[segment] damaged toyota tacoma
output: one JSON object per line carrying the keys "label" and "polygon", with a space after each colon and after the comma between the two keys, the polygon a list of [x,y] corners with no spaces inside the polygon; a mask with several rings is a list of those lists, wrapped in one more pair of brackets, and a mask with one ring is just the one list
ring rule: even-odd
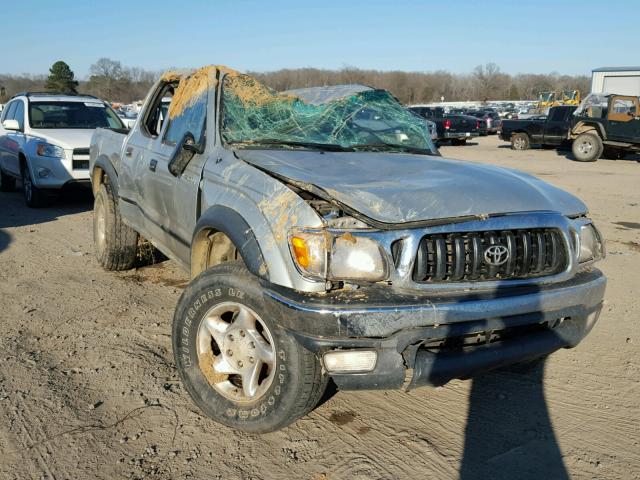
{"label": "damaged toyota tacoma", "polygon": [[[331,378],[340,389],[410,389],[425,385],[439,385],[498,367],[540,358],[564,347],[575,347],[594,326],[602,306],[606,278],[592,265],[604,256],[603,241],[581,200],[536,178],[514,170],[441,158],[424,124],[387,92],[357,85],[316,88],[277,93],[247,76],[225,67],[210,66],[198,70],[168,72],[154,85],[132,130],[98,129],[92,138],[90,168],[94,195],[94,236],[97,259],[108,271],[133,268],[140,235],[189,271],[192,277],[175,310],[172,340],[178,372],[193,401],[211,418],[240,430],[257,433],[279,430],[314,409]],[[171,98],[168,113],[162,101]]]}

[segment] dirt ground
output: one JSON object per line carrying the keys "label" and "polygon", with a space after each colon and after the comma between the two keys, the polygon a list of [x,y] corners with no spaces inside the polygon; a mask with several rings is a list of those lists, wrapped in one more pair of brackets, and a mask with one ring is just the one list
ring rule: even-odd
{"label": "dirt ground", "polygon": [[528,371],[496,371],[468,381],[455,381],[442,388],[423,388],[410,392],[337,392],[309,415],[285,430],[262,436],[248,436],[212,422],[196,409],[176,377],[169,337],[173,310],[187,277],[170,261],[119,274],[103,272],[92,256],[91,195],[69,195],[38,211],[25,208],[20,192],[0,195],[0,479],[188,478],[201,479],[383,479],[406,478],[469,479],[509,478],[640,479],[640,159],[583,164],[565,159],[565,153],[552,150],[513,151],[493,135],[465,147],[442,147],[445,156],[520,168],[579,195],[590,206],[591,214],[607,238],[608,258],[600,265],[609,277],[605,308],[596,329],[575,349],[556,352],[539,368]]}

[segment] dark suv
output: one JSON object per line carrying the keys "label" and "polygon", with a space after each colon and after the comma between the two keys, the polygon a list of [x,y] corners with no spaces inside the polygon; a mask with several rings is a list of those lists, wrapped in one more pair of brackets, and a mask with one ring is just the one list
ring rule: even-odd
{"label": "dark suv", "polygon": [[602,156],[609,159],[620,159],[630,152],[640,152],[640,97],[609,94],[589,94],[575,112],[569,136],[573,140],[572,151],[576,160],[586,162],[595,161]]}

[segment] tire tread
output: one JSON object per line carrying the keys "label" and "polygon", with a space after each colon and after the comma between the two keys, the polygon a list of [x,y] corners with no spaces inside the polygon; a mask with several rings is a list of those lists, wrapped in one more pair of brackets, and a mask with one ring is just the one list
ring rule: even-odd
{"label": "tire tread", "polygon": [[[100,196],[105,205],[105,213],[107,216],[106,237],[107,235],[105,250],[100,254],[96,247],[96,255],[100,264],[107,270],[114,271],[118,271],[127,270],[133,267],[136,259],[138,238],[138,233],[133,229],[124,223],[118,208],[114,197],[107,185],[102,183],[96,197]],[[108,228],[110,224],[113,228]]]}

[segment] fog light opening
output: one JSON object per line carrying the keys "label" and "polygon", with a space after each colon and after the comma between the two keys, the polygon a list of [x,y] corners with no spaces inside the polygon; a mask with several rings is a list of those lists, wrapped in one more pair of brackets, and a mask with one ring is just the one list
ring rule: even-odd
{"label": "fog light opening", "polygon": [[38,168],[38,177],[43,178],[48,178],[50,175],[50,170],[46,168]]}
{"label": "fog light opening", "polygon": [[369,372],[375,368],[377,360],[377,352],[370,350],[334,350],[324,354],[323,359],[323,363],[326,370],[330,373],[346,373]]}

